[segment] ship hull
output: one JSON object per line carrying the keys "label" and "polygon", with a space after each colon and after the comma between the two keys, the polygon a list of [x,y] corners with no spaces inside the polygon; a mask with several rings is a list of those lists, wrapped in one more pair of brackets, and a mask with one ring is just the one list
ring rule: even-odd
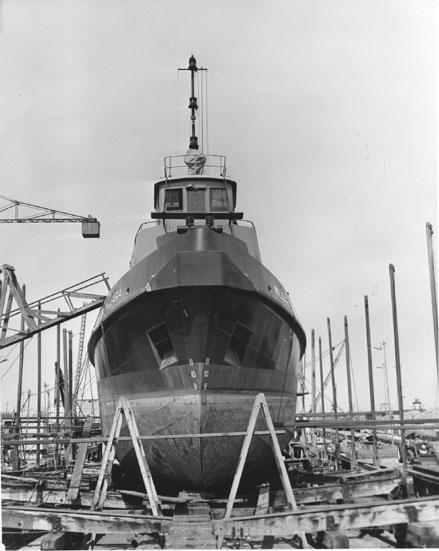
{"label": "ship hull", "polygon": [[[144,450],[156,485],[161,492],[176,493],[181,490],[201,490],[227,493],[238,463],[243,437],[220,436],[223,432],[246,431],[255,395],[254,393],[230,392],[222,393],[207,391],[174,394],[171,400],[167,393],[128,394],[140,434],[145,435],[193,435],[202,433],[217,434],[203,438],[192,436],[143,441]],[[253,438],[243,478],[245,486],[269,480],[276,474],[269,437],[257,435]],[[124,473],[130,473],[124,476],[130,486],[138,484],[140,476],[134,451],[129,442],[119,442],[117,455]],[[294,400],[286,400],[279,395],[265,395],[275,421],[282,401],[282,418],[292,417],[295,407]],[[289,433],[279,437],[280,446],[285,446],[290,437]],[[265,431],[267,427],[260,418],[257,428]],[[108,424],[112,420],[111,409],[104,422]],[[283,426],[279,419],[275,426]],[[125,427],[121,433],[128,434]]]}
{"label": "ship hull", "polygon": [[[172,239],[155,253],[135,265],[115,286],[109,296],[89,344],[90,357],[96,366],[103,432],[108,435],[119,397],[123,396],[131,402],[141,435],[188,435],[178,438],[143,441],[148,462],[159,490],[217,490],[233,478],[243,437],[196,437],[191,434],[246,431],[255,395],[265,393],[275,425],[292,427],[294,420],[298,371],[304,347],[304,334],[290,307],[286,293],[273,275],[237,245],[235,239],[202,229],[177,238],[179,246]],[[244,475],[246,481],[263,482],[274,463],[269,438],[257,436],[253,441]],[[126,475],[134,474],[136,463],[131,445],[120,441],[117,456]],[[280,439],[281,446],[286,444],[287,436]]]}

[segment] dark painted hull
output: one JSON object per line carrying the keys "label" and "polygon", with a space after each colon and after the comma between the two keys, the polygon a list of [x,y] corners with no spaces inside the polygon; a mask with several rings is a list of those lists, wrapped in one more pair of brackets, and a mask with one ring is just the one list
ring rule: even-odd
{"label": "dark painted hull", "polygon": [[[148,393],[147,398],[142,392],[129,395],[141,434],[179,435],[246,430],[255,393],[221,393],[207,391],[176,394]],[[218,437],[203,438],[178,438],[170,440],[156,440],[144,442],[144,449],[156,484],[162,491],[175,492],[182,490],[227,490],[237,466],[243,437]],[[244,481],[261,482],[273,476],[273,456],[268,438],[264,436],[256,436],[252,443],[244,475]],[[135,455],[131,445],[121,442],[118,447],[118,458],[125,473],[135,474],[137,470]],[[295,402],[284,398],[282,408],[282,419],[292,418],[294,414]],[[279,411],[281,397],[268,395],[267,399],[271,410],[274,414]],[[290,436],[281,436],[280,441],[281,446],[285,446]],[[260,423],[261,430],[267,428]]]}
{"label": "dark painted hull", "polygon": [[[141,434],[185,434],[239,431],[246,429],[255,395],[262,391],[266,396],[276,425],[291,425],[294,419],[296,400],[297,374],[304,337],[279,283],[262,265],[246,255],[233,238],[214,234],[203,228],[203,234],[177,237],[179,248],[171,240],[153,255],[134,266],[115,287],[104,308],[102,317],[90,340],[89,353],[98,370],[98,385],[104,435],[108,434],[118,398],[123,395],[131,401]],[[210,490],[228,483],[234,475],[243,438],[237,437],[192,438],[148,441],[144,446],[153,475],[160,488]],[[255,437],[245,472],[246,478],[261,482],[265,480],[272,465],[271,445],[266,437]],[[133,472],[135,461],[131,445],[119,443],[118,457],[125,472]],[[157,326],[163,334],[156,342]],[[281,439],[281,445],[286,444],[286,437]]]}

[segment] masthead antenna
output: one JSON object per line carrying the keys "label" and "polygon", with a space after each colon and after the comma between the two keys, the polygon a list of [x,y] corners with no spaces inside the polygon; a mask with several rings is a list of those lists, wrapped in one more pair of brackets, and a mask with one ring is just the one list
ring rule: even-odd
{"label": "masthead antenna", "polygon": [[207,69],[202,67],[197,67],[196,58],[192,54],[189,59],[189,63],[187,68],[182,68],[178,70],[187,70],[191,72],[191,95],[189,99],[189,106],[188,106],[191,111],[191,134],[190,138],[189,149],[198,151],[199,147],[198,138],[196,134],[196,113],[198,109],[198,99],[195,95],[195,73],[199,71],[207,71]]}
{"label": "masthead antenna", "polygon": [[198,108],[197,97],[195,96],[194,79],[194,73],[198,71],[195,58],[192,54],[189,59],[189,63],[188,70],[191,71],[191,95],[189,105],[189,109],[191,109],[191,121],[192,133],[190,137],[190,143],[189,148],[199,150],[198,139],[196,133],[195,125],[196,119],[196,112]]}

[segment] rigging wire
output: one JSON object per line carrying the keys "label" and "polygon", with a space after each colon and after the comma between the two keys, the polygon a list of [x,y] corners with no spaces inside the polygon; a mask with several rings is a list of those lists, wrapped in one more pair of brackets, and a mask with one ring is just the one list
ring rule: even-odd
{"label": "rigging wire", "polygon": [[205,77],[204,81],[205,85],[205,118],[206,124],[205,122],[206,128],[206,152],[204,153],[208,154],[209,152],[209,144],[208,123],[208,73],[206,68],[205,73]]}
{"label": "rigging wire", "polygon": [[352,367],[352,354],[351,352],[350,359],[350,369],[352,380],[355,398],[356,408],[357,412],[359,409],[358,398],[357,394],[355,378],[354,373],[354,371]]}
{"label": "rigging wire", "polygon": [[[20,350],[18,354],[12,362],[11,364],[5,372],[1,375],[0,380],[1,381],[7,374],[10,371],[14,364],[16,362],[20,355]],[[32,336],[24,346],[24,350],[25,350],[32,340]]]}
{"label": "rigging wire", "polygon": [[[333,350],[334,350],[345,341],[344,340],[343,338],[342,340],[333,345]],[[305,368],[310,367],[312,364],[312,358],[311,360],[305,363]],[[329,355],[329,349],[322,353],[322,358],[323,358]],[[316,357],[317,359],[317,354]]]}
{"label": "rigging wire", "polygon": [[203,76],[202,75],[203,71],[198,71],[197,81],[197,85],[198,95],[200,101],[199,114],[199,124],[200,138],[201,148],[201,152],[202,154],[204,150],[203,133],[203,110],[202,87],[202,80]]}
{"label": "rigging wire", "polygon": [[176,154],[178,154],[179,150],[179,78],[180,72],[177,68],[177,95],[176,100],[177,104],[176,113],[177,135],[177,141]]}

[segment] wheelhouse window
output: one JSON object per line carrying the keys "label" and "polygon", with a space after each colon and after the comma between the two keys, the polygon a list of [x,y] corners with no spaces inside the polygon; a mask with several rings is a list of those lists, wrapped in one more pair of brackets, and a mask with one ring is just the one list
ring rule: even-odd
{"label": "wheelhouse window", "polygon": [[165,189],[165,202],[164,207],[165,211],[182,210],[183,206],[183,196],[181,187],[174,189]]}
{"label": "wheelhouse window", "polygon": [[233,330],[227,350],[226,349],[225,361],[233,365],[242,365],[243,359],[249,343],[252,332],[249,329],[238,323],[236,323]]}
{"label": "wheelhouse window", "polygon": [[177,359],[173,345],[168,331],[166,325],[162,323],[149,331],[147,334],[152,350],[160,368],[161,369],[175,363]]}
{"label": "wheelhouse window", "polygon": [[228,211],[228,199],[227,190],[224,188],[210,188],[210,211],[213,212],[224,211]]}

